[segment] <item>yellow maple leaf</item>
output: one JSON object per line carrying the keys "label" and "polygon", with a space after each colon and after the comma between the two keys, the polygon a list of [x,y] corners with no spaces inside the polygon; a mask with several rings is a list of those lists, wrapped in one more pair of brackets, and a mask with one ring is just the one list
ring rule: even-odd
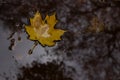
{"label": "yellow maple leaf", "polygon": [[43,21],[41,15],[39,12],[36,12],[36,13],[33,18],[30,18],[30,21],[31,25],[29,26],[26,25],[25,27],[26,31],[29,35],[29,39],[32,40],[36,40],[42,44],[43,46],[47,46],[45,45],[50,46],[54,46],[55,45],[55,41],[61,40],[61,38],[60,38],[64,33],[66,31],[59,29],[55,29],[54,27],[57,22],[55,15],[56,14],[54,14],[50,16],[47,15],[45,19]]}

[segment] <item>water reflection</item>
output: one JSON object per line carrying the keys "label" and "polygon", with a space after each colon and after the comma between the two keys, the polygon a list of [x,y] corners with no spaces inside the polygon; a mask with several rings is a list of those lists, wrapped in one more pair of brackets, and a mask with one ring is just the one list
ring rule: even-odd
{"label": "water reflection", "polygon": [[[0,8],[1,12],[0,15],[0,19],[4,21],[6,25],[5,25],[0,21],[0,54],[0,73],[7,72],[7,75],[11,76],[11,72],[13,73],[18,72],[18,68],[16,67],[21,67],[27,63],[29,64],[34,60],[36,60],[41,63],[46,63],[47,61],[51,62],[54,58],[58,63],[63,61],[65,73],[63,74],[68,75],[71,77],[75,80],[119,80],[120,78],[119,73],[120,75],[120,14],[119,1],[107,0],[103,0],[106,2],[102,2],[99,0],[54,0],[43,0],[39,3],[38,4],[39,0],[6,0],[5,2],[10,3],[8,4],[1,4],[0,2]],[[56,28],[65,29],[69,31],[63,36],[63,40],[59,42],[56,46],[57,47],[47,48],[49,47],[44,48],[40,46],[40,45],[36,47],[33,53],[34,54],[28,55],[28,51],[34,43],[31,41],[26,39],[26,35],[22,29],[24,28],[24,24],[29,24],[28,20],[37,10],[41,11],[41,12],[43,16],[47,14],[55,11],[57,15],[59,22],[56,26]],[[95,17],[101,22],[105,24],[105,30],[101,31],[96,31],[96,28],[94,29],[95,31],[90,32],[92,31],[85,32],[85,31],[88,27],[92,26],[91,20],[95,18]],[[13,37],[15,38],[15,42],[16,44],[13,51],[8,50],[8,47],[10,43],[11,42],[7,39],[11,31],[19,32],[19,30],[23,32],[22,34],[21,32],[21,41],[16,40],[18,39],[16,32]],[[47,64],[43,64],[41,65],[48,66]],[[2,76],[0,78],[4,80]],[[21,3],[18,5],[19,1]],[[6,29],[8,29],[9,27],[10,31]],[[13,27],[10,26],[12,25]]]}
{"label": "water reflection", "polygon": [[[10,77],[11,75],[11,73],[15,75],[16,72],[17,74],[17,70],[21,63],[21,67],[23,65],[29,64],[35,60],[37,60],[39,62],[44,63],[52,61],[53,59],[57,59],[57,56],[52,56],[54,55],[48,54],[46,53],[47,47],[45,48],[39,45],[34,49],[33,54],[29,55],[28,53],[29,49],[33,46],[34,42],[27,39],[27,36],[26,38],[27,34],[25,33],[21,33],[21,38],[22,40],[20,41],[15,38],[17,38],[17,34],[14,34],[13,38],[15,39],[15,45],[13,50],[11,52],[8,48],[10,44],[10,41],[8,40],[7,39],[10,33],[10,31],[8,30],[4,30],[3,27],[5,27],[2,22],[1,20],[0,23],[0,45],[1,43],[0,48],[0,61],[1,65],[0,66],[0,74],[3,74],[4,72],[8,74],[5,74]],[[0,77],[1,79],[0,80],[5,80]],[[15,64],[17,63],[18,65]]]}

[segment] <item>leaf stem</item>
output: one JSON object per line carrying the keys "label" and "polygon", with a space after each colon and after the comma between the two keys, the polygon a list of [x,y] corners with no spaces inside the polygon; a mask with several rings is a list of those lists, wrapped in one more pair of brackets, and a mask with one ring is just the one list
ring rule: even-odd
{"label": "leaf stem", "polygon": [[34,52],[33,51],[38,44],[38,41],[35,41],[34,45],[32,47],[28,52],[29,56],[30,55]]}

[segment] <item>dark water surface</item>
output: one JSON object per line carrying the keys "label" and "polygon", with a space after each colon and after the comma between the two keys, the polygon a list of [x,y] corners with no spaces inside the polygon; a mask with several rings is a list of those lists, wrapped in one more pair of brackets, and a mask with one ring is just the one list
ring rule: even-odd
{"label": "dark water surface", "polygon": [[[4,0],[0,0],[0,80],[120,80],[120,5],[120,1],[114,0]],[[58,42],[54,47],[42,47],[41,45],[37,45],[32,54],[30,56],[28,53],[32,46],[33,46],[34,42],[27,39],[27,35],[28,36],[24,30],[24,25],[30,25],[29,18],[33,16],[36,11],[40,11],[43,17],[48,14],[52,14],[52,13],[56,12],[58,21],[57,25],[54,27],[67,30],[67,32],[62,36],[62,40]],[[13,50],[9,47],[15,40],[15,46],[13,46]],[[15,33],[11,38],[10,33]],[[10,37],[10,39],[7,38]]]}

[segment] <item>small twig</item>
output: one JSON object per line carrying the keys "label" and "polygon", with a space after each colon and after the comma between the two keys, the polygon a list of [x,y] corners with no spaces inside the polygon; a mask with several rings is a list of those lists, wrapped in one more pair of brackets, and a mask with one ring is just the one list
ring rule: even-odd
{"label": "small twig", "polygon": [[11,39],[10,43],[11,41],[9,48],[9,50],[13,50],[13,49],[15,45],[15,39],[13,39],[15,38]]}
{"label": "small twig", "polygon": [[12,32],[8,38],[7,37],[8,40],[12,38],[14,36],[15,32]]}

